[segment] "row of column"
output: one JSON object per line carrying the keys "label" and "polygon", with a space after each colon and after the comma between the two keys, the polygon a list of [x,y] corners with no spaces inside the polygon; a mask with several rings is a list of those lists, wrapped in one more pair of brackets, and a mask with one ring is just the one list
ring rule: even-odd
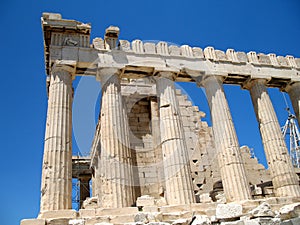
{"label": "row of column", "polygon": [[[237,137],[228,105],[222,85],[222,77],[208,76],[200,82],[205,88],[207,97],[210,107],[213,129],[215,143],[222,181],[226,198],[229,201],[234,201],[250,199],[249,185],[245,175],[245,170],[241,156]],[[262,140],[267,159],[272,181],[276,196],[280,197],[291,196],[300,196],[300,189],[297,176],[292,165],[284,139],[271,101],[269,96],[263,78],[246,83],[245,87],[249,89],[258,122]],[[289,92],[294,94],[290,95],[294,106],[298,107],[298,118],[299,116],[299,85],[291,86]]]}
{"label": "row of column", "polygon": [[[133,184],[132,160],[129,139],[129,130],[125,107],[120,90],[120,79],[117,71],[108,69],[101,72],[102,93],[100,139],[98,165],[94,174],[100,179],[100,185],[96,190],[99,197],[101,207],[112,208],[131,206],[136,200]],[[47,119],[45,139],[42,179],[41,212],[49,210],[71,209],[72,180],[71,171],[72,159],[71,142],[72,134],[72,65],[55,66],[51,73],[50,80]],[[159,99],[160,127],[165,178],[166,196],[168,204],[186,204],[195,202],[189,164],[188,154],[184,136],[184,132],[175,91],[174,82],[161,77],[157,82],[157,95]],[[227,201],[237,201],[251,198],[249,186],[239,148],[239,144],[228,105],[222,85],[222,79],[214,76],[208,76],[200,82],[205,88],[210,108],[217,154],[222,180]],[[300,188],[285,145],[275,113],[263,80],[251,81],[248,85],[256,114],[271,174],[276,196],[300,196]],[[287,88],[298,120],[299,122],[300,96],[300,84],[296,83]]]}

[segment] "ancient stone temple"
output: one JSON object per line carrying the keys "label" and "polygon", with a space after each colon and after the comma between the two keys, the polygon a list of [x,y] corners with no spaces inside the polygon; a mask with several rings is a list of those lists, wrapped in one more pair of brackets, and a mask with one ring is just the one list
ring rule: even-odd
{"label": "ancient stone temple", "polygon": [[[48,104],[42,173],[40,212],[37,219],[23,219],[21,225],[83,225],[118,224],[300,224],[300,190],[298,172],[292,165],[267,88],[277,88],[289,94],[298,121],[300,121],[300,59],[289,56],[284,57],[271,54],[236,52],[231,48],[225,52],[209,47],[202,49],[198,47],[168,45],[166,42],[144,43],[140,40],[128,41],[119,39],[119,28],[112,26],[106,29],[104,37],[90,40],[91,26],[77,21],[62,19],[60,14],[44,13],[42,18],[48,93]],[[89,157],[72,156],[72,110],[73,94],[72,82],[76,76],[94,76],[102,91],[100,112],[91,151]],[[239,145],[230,111],[222,84],[239,85],[250,92],[260,131],[269,169],[265,169],[252,154],[248,147]],[[205,90],[211,113],[212,128],[202,119],[206,116],[190,100],[182,90],[177,88],[176,82],[193,82]],[[72,209],[72,178],[77,178],[80,182],[80,207],[78,211]]]}

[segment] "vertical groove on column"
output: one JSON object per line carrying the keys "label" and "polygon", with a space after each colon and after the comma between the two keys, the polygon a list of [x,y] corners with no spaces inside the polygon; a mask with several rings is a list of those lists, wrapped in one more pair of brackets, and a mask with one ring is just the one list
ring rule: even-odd
{"label": "vertical groove on column", "polygon": [[100,156],[98,163],[99,173],[97,173],[103,187],[98,193],[100,206],[106,208],[118,208],[130,206],[134,203],[133,195],[132,168],[130,161],[129,136],[129,130],[126,112],[120,91],[121,91],[120,82],[117,75],[113,75],[108,77],[104,77],[102,81],[102,92],[101,115],[100,139],[101,145]]}
{"label": "vertical groove on column", "polygon": [[265,152],[268,163],[270,170],[272,181],[275,191],[275,195],[279,197],[292,196],[300,196],[300,189],[297,177],[291,162],[280,128],[274,109],[263,80],[257,80],[252,83],[252,87],[250,88],[250,92],[256,115],[259,125]]}
{"label": "vertical groove on column", "polygon": [[160,124],[162,148],[164,167],[165,178],[166,194],[168,204],[187,204],[195,202],[195,200],[190,172],[187,149],[184,137],[182,122],[179,113],[179,109],[174,86],[174,82],[167,79],[162,78],[157,81],[157,94],[159,98]]}
{"label": "vertical groove on column", "polygon": [[70,73],[61,69],[53,72],[51,75],[49,93],[47,116],[44,148],[43,171],[42,170],[41,204],[40,208],[41,212],[50,210],[69,209],[71,208],[71,173],[70,169],[72,165],[72,153],[71,138],[72,132],[71,128],[72,106],[72,78]]}
{"label": "vertical groove on column", "polygon": [[238,141],[232,119],[229,108],[221,82],[218,78],[211,76],[204,81],[204,86],[206,90],[206,93],[210,108],[215,142],[222,181],[225,194],[227,201],[237,201],[249,199],[251,198],[249,186],[247,179]]}

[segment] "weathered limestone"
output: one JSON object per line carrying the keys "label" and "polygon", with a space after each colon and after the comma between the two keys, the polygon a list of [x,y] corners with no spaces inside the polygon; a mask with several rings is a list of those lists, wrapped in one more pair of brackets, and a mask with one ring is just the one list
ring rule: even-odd
{"label": "weathered limestone", "polygon": [[40,212],[51,210],[71,209],[72,179],[72,109],[72,74],[74,71],[74,62],[58,61],[53,67],[50,76],[50,80],[48,105],[45,140],[44,149],[44,154],[42,174],[41,197]]}
{"label": "weathered limestone", "polygon": [[99,201],[99,206],[105,208],[120,208],[130,206],[134,203],[132,181],[132,160],[129,148],[129,134],[126,113],[120,91],[120,81],[116,71],[111,70],[103,71],[102,69],[100,77],[102,86],[102,97],[100,117],[100,139],[101,143],[98,150],[99,152],[99,160],[98,167],[95,172],[96,174],[96,179],[100,179],[100,186],[97,188]]}
{"label": "weathered limestone", "polygon": [[195,202],[195,199],[191,180],[187,149],[184,137],[183,128],[181,119],[173,81],[165,78],[159,78],[157,81],[157,95],[159,98],[160,126],[164,169],[165,179],[165,185],[166,189],[165,194],[168,204],[187,204]]}
{"label": "weathered limestone", "polygon": [[287,205],[286,205],[280,208],[279,212],[280,218],[284,220],[293,218],[298,217],[300,217],[300,203],[298,202],[299,203],[295,203]]}
{"label": "weathered limestone", "polygon": [[290,159],[288,153],[286,145],[283,138],[277,118],[271,101],[266,88],[264,79],[258,79],[247,84],[249,88],[256,115],[258,121],[263,144],[271,175],[272,181],[276,196],[282,197],[287,196],[300,196],[300,189],[299,184]]}
{"label": "weathered limestone", "polygon": [[294,111],[297,118],[297,120],[300,127],[300,82],[296,82],[296,83],[289,85],[286,87],[286,91],[287,91],[291,100]]}
{"label": "weathered limestone", "polygon": [[[290,56],[282,57],[271,54],[236,52],[231,48],[225,52],[209,47],[204,49],[187,46],[168,46],[168,42],[144,43],[139,40],[132,41],[118,40],[119,28],[111,26],[107,29],[104,38],[95,38],[90,46],[90,25],[71,20],[65,20],[58,14],[44,14],[42,19],[44,38],[46,72],[49,76],[49,105],[48,109],[42,184],[41,213],[38,220],[23,220],[20,224],[53,225],[82,225],[138,223],[157,224],[244,224],[299,223],[299,187],[284,144],[276,117],[262,81],[257,79],[264,78],[268,79],[267,87],[279,87],[290,95],[296,114],[299,120],[300,102],[299,97],[300,87],[299,82],[300,60]],[[72,78],[76,76],[91,75],[102,82],[102,105],[91,154],[91,168],[80,167],[77,172],[73,167],[72,176],[80,180],[80,203],[84,202],[80,211],[70,210],[71,200],[71,124]],[[269,164],[273,180],[273,188],[268,170],[258,163],[247,147],[239,147],[228,105],[222,86],[222,84],[249,85],[259,121],[264,144],[268,154]],[[205,116],[180,90],[175,90],[173,81],[193,82],[198,79],[205,88],[210,106],[213,128],[200,119]],[[89,198],[89,180],[92,175],[93,197]],[[223,75],[218,78],[208,74]],[[282,197],[274,197],[274,188],[277,195]],[[129,207],[134,204],[138,207]]]}
{"label": "weathered limestone", "polygon": [[214,76],[208,76],[202,83],[206,90],[207,99],[210,107],[216,150],[217,148],[217,154],[222,181],[227,201],[236,201],[250,199],[250,191],[241,155],[238,141],[232,119],[229,108],[222,85],[221,79]]}
{"label": "weathered limestone", "polygon": [[234,203],[231,203],[227,204],[218,204],[216,208],[216,218],[218,219],[222,219],[239,218],[242,214],[242,205]]}

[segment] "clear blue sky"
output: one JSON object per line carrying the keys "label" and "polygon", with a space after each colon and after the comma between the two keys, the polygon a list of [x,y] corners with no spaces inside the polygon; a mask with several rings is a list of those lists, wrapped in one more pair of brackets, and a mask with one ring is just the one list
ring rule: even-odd
{"label": "clear blue sky", "polygon": [[[213,46],[217,49],[225,50],[229,48],[247,52],[251,50],[264,53],[275,53],[280,56],[290,54],[300,58],[300,2],[296,0],[234,0],[223,1],[219,0],[171,1],[156,0],[148,1],[104,1],[98,0],[94,1],[54,0],[28,1],[5,0],[0,3],[1,82],[0,95],[2,105],[0,113],[1,139],[1,147],[2,159],[0,165],[1,173],[0,200],[1,224],[6,225],[18,224],[21,218],[36,217],[39,210],[40,182],[44,133],[47,104],[43,50],[43,43],[40,19],[42,12],[59,12],[66,18],[92,23],[92,38],[98,36],[103,37],[104,29],[110,25],[118,25],[121,29],[121,38],[131,40],[138,38],[142,40],[164,40],[179,44],[187,44],[200,47]],[[241,145],[247,145],[254,148],[259,159],[264,162],[262,151],[262,147],[255,117],[248,91],[242,91],[239,87],[225,87],[239,139]],[[271,96],[281,124],[285,122],[287,115],[284,110],[285,106],[281,93],[277,90],[270,90]],[[209,114],[205,97],[201,91],[190,86],[183,86],[200,109]],[[75,143],[74,150],[81,150]],[[88,141],[93,137],[87,137]]]}

